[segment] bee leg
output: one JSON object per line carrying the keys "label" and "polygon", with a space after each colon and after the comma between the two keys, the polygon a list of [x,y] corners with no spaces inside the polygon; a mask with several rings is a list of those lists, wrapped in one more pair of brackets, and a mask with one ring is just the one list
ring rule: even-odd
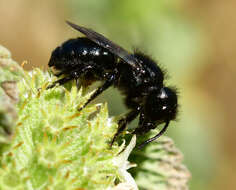
{"label": "bee leg", "polygon": [[77,89],[80,89],[81,85],[79,79],[77,78],[76,80],[75,78],[76,84]]}
{"label": "bee leg", "polygon": [[[81,70],[79,69],[70,73],[66,76],[65,77],[58,80],[54,82],[46,88],[48,89],[52,88],[56,86],[56,84],[62,85],[70,81],[71,80],[75,79],[76,81],[76,86],[79,87],[79,80],[78,80],[81,75],[81,73],[85,73],[86,72],[90,69],[89,67],[85,67],[85,68]],[[62,72],[58,74],[55,76],[59,76],[63,74]]]}
{"label": "bee leg", "polygon": [[140,112],[140,107],[137,107],[137,108],[131,111],[127,114],[126,115],[126,116],[118,121],[118,129],[114,136],[110,145],[111,148],[114,142],[121,132],[125,130],[127,124],[131,122],[131,121],[135,119]]}
{"label": "bee leg", "polygon": [[113,85],[114,81],[115,83],[116,78],[116,74],[112,74],[108,76],[108,80],[107,78],[103,85],[98,88],[91,96],[83,106],[78,109],[78,111],[80,111],[84,108],[93,100],[104,91],[112,85]]}
{"label": "bee leg", "polygon": [[68,77],[65,77],[54,82],[50,85],[46,87],[48,88],[45,89],[49,89],[52,88],[56,86],[56,84],[62,85],[73,79],[75,77],[70,76],[66,76]]}

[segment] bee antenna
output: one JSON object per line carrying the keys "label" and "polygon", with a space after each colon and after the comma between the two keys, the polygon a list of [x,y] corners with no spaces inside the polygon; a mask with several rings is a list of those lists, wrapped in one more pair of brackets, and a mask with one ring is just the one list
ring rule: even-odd
{"label": "bee antenna", "polygon": [[145,141],[138,146],[138,149],[141,149],[142,148],[147,144],[155,140],[165,133],[165,132],[168,127],[170,120],[167,120],[164,127],[162,129],[157,135]]}

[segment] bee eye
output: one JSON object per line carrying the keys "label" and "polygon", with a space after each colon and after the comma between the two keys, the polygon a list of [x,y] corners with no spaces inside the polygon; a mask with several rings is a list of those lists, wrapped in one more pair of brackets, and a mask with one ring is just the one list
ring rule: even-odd
{"label": "bee eye", "polygon": [[167,87],[164,87],[159,90],[160,91],[156,90],[154,91],[149,94],[146,99],[145,106],[145,114],[149,116],[151,120],[154,120],[158,122],[175,119],[174,118],[176,117],[177,107],[177,96],[175,91]]}

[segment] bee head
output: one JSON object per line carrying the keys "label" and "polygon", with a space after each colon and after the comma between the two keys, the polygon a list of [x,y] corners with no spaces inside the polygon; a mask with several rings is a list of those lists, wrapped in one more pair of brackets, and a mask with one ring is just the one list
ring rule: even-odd
{"label": "bee head", "polygon": [[155,121],[157,124],[173,120],[176,118],[178,105],[177,96],[176,90],[167,87],[163,87],[159,90],[155,90],[150,92],[146,99],[144,107],[144,112],[150,121]]}

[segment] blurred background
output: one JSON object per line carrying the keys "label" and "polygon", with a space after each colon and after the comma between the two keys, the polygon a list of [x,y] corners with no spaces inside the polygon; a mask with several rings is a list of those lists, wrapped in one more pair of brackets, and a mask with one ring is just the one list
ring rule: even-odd
{"label": "blurred background", "polygon": [[[51,51],[57,46],[69,38],[80,35],[65,24],[65,20],[69,20],[81,25],[87,26],[103,34],[130,51],[135,47],[149,54],[168,70],[169,77],[167,84],[178,86],[180,93],[180,110],[177,122],[172,122],[167,134],[175,140],[176,145],[184,154],[184,161],[192,174],[192,178],[189,184],[191,190],[210,190],[235,189],[236,183],[236,147],[236,130],[235,123],[236,103],[235,99],[236,95],[235,81],[236,77],[236,14],[235,9],[236,1],[232,0],[225,1],[219,0],[138,0],[121,0],[117,1],[113,0],[43,0],[39,1],[25,0],[0,0],[0,44],[8,48],[12,53],[14,59],[20,63],[25,60],[29,61],[25,68],[30,69],[37,66],[46,70]],[[126,111],[121,102],[121,97],[116,90],[110,88],[98,101],[109,101],[110,115],[117,115]]]}

